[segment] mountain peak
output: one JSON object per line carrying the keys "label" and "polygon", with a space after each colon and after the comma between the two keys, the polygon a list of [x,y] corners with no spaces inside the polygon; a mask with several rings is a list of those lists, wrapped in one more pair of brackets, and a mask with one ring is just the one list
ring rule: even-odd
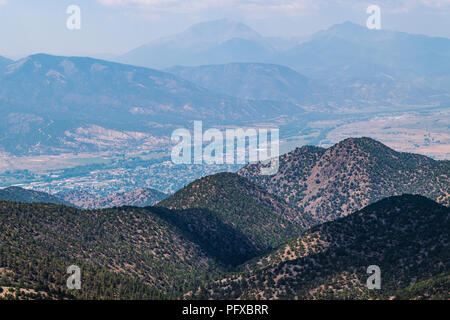
{"label": "mountain peak", "polygon": [[338,148],[343,147],[353,146],[357,148],[363,148],[368,146],[380,148],[385,150],[389,150],[394,151],[387,146],[380,142],[372,138],[368,137],[351,137],[343,140],[338,143],[334,146]]}
{"label": "mountain peak", "polygon": [[191,48],[197,50],[200,48],[208,48],[214,45],[218,45],[232,39],[241,39],[254,41],[258,41],[262,39],[262,36],[250,27],[240,22],[229,19],[221,19],[219,20],[207,21],[198,23],[193,25],[181,33],[160,39],[150,44],[163,44],[172,47],[185,48]]}
{"label": "mountain peak", "polygon": [[361,37],[366,36],[370,30],[364,26],[354,23],[350,21],[345,21],[345,22],[333,25],[327,29],[318,32],[312,37],[315,38],[340,38],[344,39],[348,41],[351,40],[356,41],[354,40],[362,41]]}
{"label": "mountain peak", "polygon": [[[255,256],[274,248],[311,226],[312,221],[308,215],[303,215],[247,179],[236,174],[224,172],[201,178],[191,183],[168,198],[158,203],[158,207],[166,208],[179,215],[179,219],[184,221],[179,223],[183,226],[192,225],[194,220],[202,220],[205,225],[204,230],[198,230],[199,236],[210,228],[224,232],[224,228],[234,227],[241,238],[247,239],[252,250],[245,249],[243,253],[233,250],[230,259],[241,262],[243,257]],[[228,241],[220,238],[214,241]]]}
{"label": "mountain peak", "polygon": [[341,23],[337,24],[336,24],[330,27],[329,29],[339,29],[343,30],[354,29],[365,29],[365,27],[359,24],[357,24],[348,20]]}
{"label": "mountain peak", "polygon": [[212,36],[226,40],[233,38],[256,39],[261,37],[261,35],[251,28],[243,23],[231,19],[225,18],[223,19],[201,22],[193,25],[186,30],[187,33],[194,33],[197,35],[209,36],[208,37]]}
{"label": "mountain peak", "polygon": [[197,23],[191,26],[184,31],[170,36],[160,38],[147,44],[146,46],[162,45],[177,48],[195,48],[198,46],[216,44],[216,45],[231,39],[238,38],[249,40],[258,40],[262,39],[262,36],[250,27],[240,22],[229,19],[221,19],[217,20],[207,21]]}
{"label": "mountain peak", "polygon": [[312,213],[315,218],[324,221],[347,215],[385,197],[408,193],[417,193],[447,205],[449,200],[444,190],[448,190],[449,185],[445,172],[448,172],[448,163],[434,160],[421,155],[398,152],[371,138],[363,137],[346,139],[325,150],[303,149],[298,149],[280,157],[280,170],[275,176],[263,177],[257,175],[257,164],[252,164],[242,169],[239,173],[302,211]]}
{"label": "mountain peak", "polygon": [[405,193],[400,195],[387,197],[380,200],[374,203],[369,205],[360,211],[366,211],[372,209],[374,209],[378,207],[383,206],[390,208],[395,208],[395,205],[400,206],[406,207],[412,204],[416,203],[420,203],[425,204],[429,207],[439,207],[448,208],[424,196],[417,194],[411,194]]}
{"label": "mountain peak", "polygon": [[369,30],[365,26],[354,23],[350,21],[345,21],[345,22],[333,25],[328,28],[325,32],[330,33],[335,33],[335,32],[347,35],[352,34],[356,32],[365,32]]}

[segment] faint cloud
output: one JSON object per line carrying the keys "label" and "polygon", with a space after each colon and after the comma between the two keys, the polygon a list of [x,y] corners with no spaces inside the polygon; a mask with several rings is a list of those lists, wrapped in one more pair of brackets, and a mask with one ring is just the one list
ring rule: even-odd
{"label": "faint cloud", "polygon": [[204,12],[210,10],[238,13],[249,18],[272,18],[275,16],[287,16],[299,17],[330,8],[340,7],[355,11],[361,11],[365,12],[365,8],[370,5],[377,5],[381,7],[383,13],[392,14],[407,14],[413,11],[428,9],[439,13],[450,11],[450,0],[369,0],[365,1],[357,0],[336,0],[332,1],[326,0],[188,0],[96,0],[103,5],[111,7],[115,6],[130,7],[138,8],[141,15],[148,14],[153,15],[153,19],[162,18],[158,15],[165,14],[191,14]]}
{"label": "faint cloud", "polygon": [[421,0],[422,4],[426,5],[427,6],[440,7],[449,6],[450,4],[450,0]]}
{"label": "faint cloud", "polygon": [[7,4],[7,0],[0,0],[0,6],[3,5]]}
{"label": "faint cloud", "polygon": [[[442,10],[450,8],[450,0],[369,0],[365,1],[355,0],[336,0],[331,3],[336,5],[341,6],[345,8],[352,8],[356,10],[361,10],[366,7],[370,5],[377,5],[381,7],[383,13],[394,14],[405,14],[410,12],[416,10],[428,9],[433,10],[437,13]],[[330,5],[330,2],[325,0],[316,0],[320,8],[324,8],[328,5]]]}
{"label": "faint cloud", "polygon": [[201,20],[205,20],[205,14],[211,14],[216,16],[221,12],[223,16],[239,16],[239,19],[264,19],[278,17],[285,17],[289,16],[294,17],[298,17],[303,16],[313,11],[320,9],[320,4],[326,2],[327,0],[239,0],[159,0],[96,0],[103,5],[110,7],[118,6],[132,9],[134,14],[146,19],[155,21],[162,18],[163,15],[170,15],[175,14],[184,15],[188,14],[194,21]]}
{"label": "faint cloud", "polygon": [[[371,1],[349,0],[336,0],[331,3],[327,0],[192,0],[188,1],[184,0],[96,0],[106,6],[124,6],[133,5],[143,7],[147,7],[155,9],[192,9],[219,8],[224,7],[251,10],[257,10],[261,9],[270,10],[285,11],[315,9],[319,9],[328,6],[332,4],[352,7],[363,5],[367,6],[369,2],[386,8],[395,9],[402,11],[407,11],[411,8],[421,6],[440,8],[445,7],[450,5],[450,0],[375,0]],[[0,0],[0,4],[6,2],[6,0]]]}
{"label": "faint cloud", "polygon": [[100,3],[106,6],[123,6],[131,4],[146,5],[158,5],[176,2],[179,2],[179,0],[99,0]]}
{"label": "faint cloud", "polygon": [[408,13],[414,10],[424,8],[422,9],[428,8],[432,10],[442,10],[442,9],[450,6],[450,0],[411,0],[393,1],[387,0],[385,1],[379,1],[382,6],[385,6],[389,13],[395,14],[398,13]]}

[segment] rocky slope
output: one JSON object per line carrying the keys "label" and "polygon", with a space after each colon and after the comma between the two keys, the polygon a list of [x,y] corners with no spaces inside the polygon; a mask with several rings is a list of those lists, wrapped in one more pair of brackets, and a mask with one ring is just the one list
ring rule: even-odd
{"label": "rocky slope", "polygon": [[349,138],[327,149],[305,146],[280,157],[280,168],[277,174],[270,176],[259,176],[260,164],[248,165],[237,173],[249,179],[302,211],[310,213],[317,219],[321,221],[328,221],[344,216],[385,197],[406,193],[423,195],[447,206],[450,206],[450,161],[437,161],[421,155],[397,152],[379,142],[369,138]]}

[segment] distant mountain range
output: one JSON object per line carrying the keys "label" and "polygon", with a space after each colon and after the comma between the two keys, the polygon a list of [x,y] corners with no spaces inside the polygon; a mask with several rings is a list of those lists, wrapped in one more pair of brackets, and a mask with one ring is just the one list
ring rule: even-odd
{"label": "distant mountain range", "polygon": [[[117,58],[123,62],[157,68],[166,68],[174,66],[193,66],[241,62],[252,63],[271,63],[290,67],[311,79],[320,79],[324,81],[338,101],[343,96],[348,100],[357,100],[366,104],[409,104],[420,103],[443,104],[450,102],[450,93],[448,89],[450,82],[450,39],[409,34],[386,30],[374,30],[349,22],[338,24],[310,36],[304,41],[294,40],[279,47],[275,45],[281,39],[266,38],[244,24],[230,20],[217,20],[197,24],[182,33],[154,41]],[[199,72],[206,72],[204,68],[196,70],[194,76],[199,79]],[[205,73],[211,77],[211,69]],[[221,83],[220,70],[217,75]]]}
{"label": "distant mountain range", "polygon": [[330,78],[366,78],[383,76],[396,78],[398,80],[408,80],[412,76],[433,76],[448,81],[450,65],[450,39],[409,34],[390,30],[370,30],[363,26],[348,21],[318,32],[310,36],[304,41],[292,40],[289,45],[285,45],[280,48],[273,44],[282,40],[262,36],[254,30],[242,23],[226,19],[205,22],[194,25],[182,33],[156,40],[131,51],[118,59],[126,63],[161,69],[178,65],[185,66],[193,66],[213,64],[225,64],[235,62],[256,62],[273,63],[288,66],[310,77]]}
{"label": "distant mountain range", "polygon": [[447,76],[450,65],[448,58],[450,54],[450,39],[410,34],[388,30],[370,30],[365,27],[349,22],[345,22],[316,33],[307,41],[285,51],[286,64],[307,75],[313,74],[336,78],[377,76],[384,74],[403,80],[412,75]]}
{"label": "distant mountain range", "polygon": [[4,71],[0,73],[0,105],[1,109],[0,134],[1,147],[4,151],[16,154],[52,154],[71,151],[99,151],[127,149],[131,147],[142,148],[154,148],[162,144],[167,148],[168,140],[161,140],[161,136],[169,136],[180,123],[186,126],[188,120],[203,120],[210,123],[239,123],[250,119],[256,121],[291,113],[298,114],[302,112],[301,108],[293,104],[270,101],[251,101],[215,93],[171,74],[159,71],[88,58],[62,57],[38,54],[7,65]]}
{"label": "distant mountain range", "polygon": [[243,23],[228,19],[222,19],[213,21],[203,22],[192,26],[182,33],[163,38],[158,39],[131,51],[118,58],[118,61],[131,64],[160,69],[162,69],[176,65],[194,66],[196,65],[217,64],[233,62],[267,62],[275,51],[268,41],[258,33]]}
{"label": "distant mountain range", "polygon": [[[16,155],[57,154],[72,152],[122,152],[129,149],[155,149],[168,146],[168,138],[175,128],[188,125],[192,120],[202,120],[211,125],[249,125],[253,123],[274,122],[281,117],[292,121],[305,117],[305,111],[340,113],[344,110],[364,111],[367,107],[430,106],[446,106],[450,101],[450,40],[381,30],[373,30],[348,22],[334,26],[313,35],[304,41],[267,38],[241,23],[228,20],[220,20],[194,25],[183,33],[155,41],[117,59],[125,64],[89,58],[52,56],[44,54],[32,55],[16,62],[0,57],[0,151]],[[164,72],[144,67],[168,68]]]}
{"label": "distant mountain range", "polygon": [[300,210],[311,213],[315,219],[323,222],[336,219],[361,209],[369,204],[387,197],[406,193],[423,195],[447,206],[450,205],[449,183],[450,161],[437,161],[421,155],[397,152],[377,141],[369,138],[349,138],[327,149],[316,147],[304,146],[280,157],[280,169],[274,176],[265,176],[259,175],[260,163],[248,165],[237,173],[256,183],[269,192],[279,197]]}
{"label": "distant mountain range", "polygon": [[[279,174],[271,178],[256,179],[253,173],[257,165],[248,166],[238,173],[220,173],[197,180],[152,207],[141,208],[126,206],[100,210],[83,210],[56,204],[0,201],[0,285],[2,298],[137,299],[230,299],[241,298],[264,299],[370,299],[448,298],[447,284],[449,279],[449,240],[448,235],[450,212],[448,205],[449,161],[440,162],[421,156],[396,152],[371,139],[346,139],[332,148],[303,147],[281,157]],[[81,290],[71,291],[66,289],[64,276],[66,268],[73,263],[83,269],[84,285]],[[377,265],[381,268],[382,290],[370,291],[365,287],[366,270],[369,265]],[[22,202],[23,196],[11,196],[11,192],[21,195],[24,189],[12,188],[9,197]],[[422,194],[442,202],[445,206],[419,195],[396,195],[406,192]],[[140,200],[123,195],[116,200]]]}
{"label": "distant mountain range", "polygon": [[[233,119],[241,116],[236,109],[237,101],[231,97],[221,96],[165,72],[89,58],[52,56],[43,54],[37,54],[8,65],[0,78],[1,84],[2,103],[10,108],[14,105],[16,112],[31,113],[42,116],[46,113],[57,119],[66,119],[68,112],[74,120],[102,124],[100,114],[105,124],[124,126],[127,122],[130,129],[143,126],[141,119],[175,121],[187,116],[202,119],[206,117],[215,117]],[[247,115],[257,115],[251,113],[250,106]],[[221,105],[221,109],[212,107]]]}
{"label": "distant mountain range", "polygon": [[279,65],[255,63],[231,63],[223,65],[207,65],[196,67],[173,67],[166,70],[176,75],[181,78],[188,80],[210,90],[224,94],[246,99],[265,100],[290,101],[294,103],[311,103],[312,96],[317,88],[314,88],[309,79],[289,68]]}

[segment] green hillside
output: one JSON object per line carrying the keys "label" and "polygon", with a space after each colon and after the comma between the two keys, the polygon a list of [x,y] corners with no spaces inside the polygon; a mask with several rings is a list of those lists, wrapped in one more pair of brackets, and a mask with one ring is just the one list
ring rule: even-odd
{"label": "green hillside", "polygon": [[[182,235],[178,229],[166,223],[150,210],[128,207],[102,210],[84,211],[69,207],[50,204],[26,204],[1,201],[0,206],[0,286],[30,289],[54,297],[69,297],[93,299],[112,298],[128,299],[137,298],[179,297],[185,290],[218,272],[219,268],[216,262],[207,256],[201,248]],[[78,265],[82,271],[82,291],[70,291],[66,289],[66,268],[71,265]]]}
{"label": "green hillside", "polygon": [[[386,299],[398,299],[443,297],[448,296],[448,278],[450,267],[449,233],[450,227],[450,209],[421,196],[403,195],[382,200],[346,217],[313,228],[303,236],[284,245],[268,255],[251,261],[241,267],[241,271],[199,289],[192,294],[194,298],[235,299],[367,299],[371,298]],[[366,272],[369,265],[378,265],[381,270],[381,290],[369,290],[366,286],[366,281],[369,276]]]}
{"label": "green hillside", "polygon": [[314,223],[310,216],[294,209],[283,201],[276,198],[248,180],[233,173],[221,173],[199,179],[190,184],[170,197],[160,202],[158,206],[178,211],[177,219],[181,219],[182,223],[189,223],[190,219],[199,220],[193,216],[213,217],[202,220],[204,224],[203,230],[219,230],[212,225],[216,220],[236,230],[242,235],[248,238],[254,250],[250,255],[246,248],[239,247],[230,251],[231,256],[235,255],[235,260],[242,254],[245,259],[263,253],[276,247],[287,240],[297,236]]}

